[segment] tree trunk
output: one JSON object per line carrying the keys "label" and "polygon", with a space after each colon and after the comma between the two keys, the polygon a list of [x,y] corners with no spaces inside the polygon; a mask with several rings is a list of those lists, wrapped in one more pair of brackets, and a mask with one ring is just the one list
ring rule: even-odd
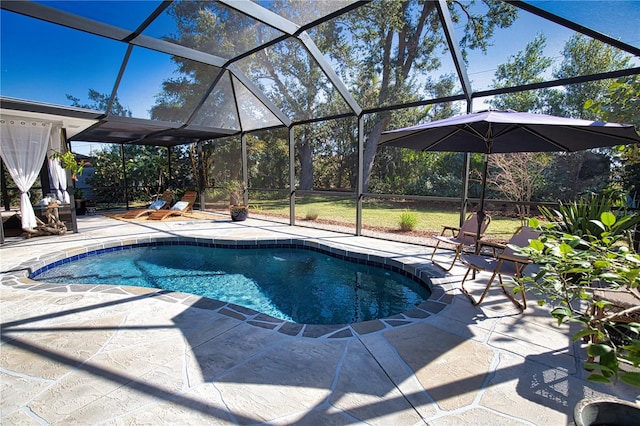
{"label": "tree trunk", "polygon": [[379,116],[368,136],[364,149],[363,158],[363,173],[364,177],[363,182],[363,192],[367,194],[369,185],[370,177],[374,162],[377,150],[377,146],[381,136],[381,134],[386,128],[390,121],[390,116],[387,114]]}
{"label": "tree trunk", "polygon": [[298,158],[300,162],[300,176],[299,189],[304,190],[312,190],[314,181],[313,154],[313,149],[312,144],[307,141],[306,143],[302,143],[298,145],[297,150]]}

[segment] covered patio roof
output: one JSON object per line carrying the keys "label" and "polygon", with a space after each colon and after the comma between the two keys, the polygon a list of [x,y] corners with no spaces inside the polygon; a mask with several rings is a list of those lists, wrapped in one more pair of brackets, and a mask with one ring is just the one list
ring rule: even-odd
{"label": "covered patio roof", "polygon": [[[2,113],[22,112],[85,120],[80,131],[66,130],[70,141],[79,141],[174,146],[275,127],[287,127],[322,120],[438,103],[473,100],[499,94],[639,74],[640,41],[636,25],[640,14],[632,2],[571,2],[560,7],[559,2],[505,1],[518,9],[518,19],[510,29],[497,29],[493,44],[484,54],[468,53],[460,49],[465,24],[452,14],[452,5],[444,0],[431,2],[443,47],[438,68],[418,70],[410,76],[420,83],[450,73],[456,75],[453,92],[440,97],[416,85],[416,100],[380,106],[361,93],[352,69],[328,52],[320,41],[329,28],[339,31],[355,43],[355,36],[343,22],[357,15],[366,16],[372,2],[347,0],[313,1],[313,8],[300,1],[267,1],[229,0],[202,2],[156,1],[55,1],[2,1]],[[560,80],[552,78],[540,83],[495,89],[491,84],[489,71],[525,47],[523,43],[532,40],[541,29],[566,39],[576,33],[598,40],[635,57],[626,68],[598,74],[577,74]],[[284,78],[292,57],[302,61],[321,87],[311,109],[296,100],[295,86],[306,84],[302,76]],[[84,95],[90,89],[106,95],[100,111],[67,107],[70,100]],[[464,6],[481,9],[484,4],[463,1]],[[341,99],[328,109],[328,99]],[[521,39],[517,44],[510,38],[517,33]],[[123,114],[117,107],[124,106],[131,114]],[[34,52],[28,60],[19,53]]]}

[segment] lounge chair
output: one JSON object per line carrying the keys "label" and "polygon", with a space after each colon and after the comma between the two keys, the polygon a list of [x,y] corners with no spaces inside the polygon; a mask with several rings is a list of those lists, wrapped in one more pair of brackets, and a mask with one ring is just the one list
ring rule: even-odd
{"label": "lounge chair", "polygon": [[173,191],[167,190],[155,201],[148,207],[143,209],[136,209],[126,212],[123,216],[124,219],[133,219],[138,218],[144,215],[150,214],[155,211],[163,209],[167,209],[171,206],[173,199]]}
{"label": "lounge chair", "polygon": [[[435,237],[437,241],[431,256],[431,261],[438,266],[447,271],[451,270],[465,247],[475,247],[477,239],[478,230],[477,213],[471,213],[466,219],[461,227],[444,226],[440,235]],[[441,243],[443,243],[455,246],[455,255],[450,265],[446,266],[441,265],[434,261],[434,256]],[[484,234],[491,220],[490,216],[486,215],[480,229],[480,238]],[[452,235],[445,235],[449,233]]]}
{"label": "lounge chair", "polygon": [[186,191],[181,200],[173,205],[170,209],[166,210],[158,210],[151,213],[148,217],[149,220],[162,220],[168,217],[173,216],[180,216],[188,212],[193,210],[193,206],[195,202],[197,195],[196,191]]}
{"label": "lounge chair", "polygon": [[[532,263],[528,258],[516,255],[514,250],[511,246],[524,247],[528,246],[530,241],[539,238],[540,233],[532,228],[528,227],[520,227],[510,239],[506,245],[487,241],[480,241],[478,249],[475,254],[461,254],[460,259],[468,268],[461,285],[463,293],[469,298],[474,306],[479,305],[483,300],[487,294],[490,287],[494,281],[497,274],[503,292],[522,310],[526,309],[526,297],[524,289],[521,285],[516,284],[517,290],[513,292],[508,292],[503,283],[502,277],[506,276],[514,278],[521,278],[525,268]],[[480,298],[476,301],[472,295],[465,289],[464,285],[468,275],[472,270],[474,273],[484,271],[493,273],[487,284]],[[485,256],[479,254],[483,247],[490,247],[493,252],[493,256]],[[515,297],[516,292],[521,293],[522,302],[518,301]]]}

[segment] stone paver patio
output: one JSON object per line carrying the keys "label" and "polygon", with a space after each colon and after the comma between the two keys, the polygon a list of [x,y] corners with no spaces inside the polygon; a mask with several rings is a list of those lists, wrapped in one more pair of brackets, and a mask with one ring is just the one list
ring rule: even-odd
{"label": "stone paver patio", "polygon": [[[569,329],[557,327],[546,311],[532,302],[522,315],[498,289],[479,307],[473,307],[458,288],[464,269],[457,267],[447,275],[428,261],[432,248],[251,219],[237,224],[213,215],[211,220],[131,223],[94,215],[78,219],[80,232],[59,237],[13,238],[0,248],[2,343],[0,347],[1,425],[76,424],[288,424],[459,425],[559,425],[571,422],[573,406],[582,398],[607,394],[638,403],[640,390],[621,384],[608,386],[587,382],[580,362],[585,356],[579,342],[571,344]],[[169,238],[229,241],[296,240],[342,252],[387,259],[389,263],[432,278],[434,294],[431,300],[411,311],[395,317],[347,326],[304,326],[280,321],[243,308],[186,294],[117,286],[48,285],[23,278],[26,268],[36,269],[57,259],[103,247]]]}

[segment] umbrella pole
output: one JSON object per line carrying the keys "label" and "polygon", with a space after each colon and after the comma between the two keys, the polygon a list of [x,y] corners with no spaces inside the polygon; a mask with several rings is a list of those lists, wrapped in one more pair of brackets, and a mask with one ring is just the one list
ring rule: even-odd
{"label": "umbrella pole", "polygon": [[476,247],[476,253],[478,252],[480,236],[481,236],[481,228],[486,216],[484,209],[484,205],[486,185],[488,170],[488,154],[484,154],[484,160],[483,171],[481,192],[480,199],[480,206],[476,216],[477,216],[477,224]]}
{"label": "umbrella pole", "polygon": [[[477,220],[477,231],[475,243],[475,254],[479,255],[480,240],[482,223],[484,222],[486,215],[484,211],[484,204],[486,184],[488,169],[488,154],[484,154],[484,160],[483,171],[481,192],[480,201],[480,206],[479,210],[476,214]],[[474,280],[476,275],[476,271],[477,270],[473,269],[472,276],[472,280]]]}

